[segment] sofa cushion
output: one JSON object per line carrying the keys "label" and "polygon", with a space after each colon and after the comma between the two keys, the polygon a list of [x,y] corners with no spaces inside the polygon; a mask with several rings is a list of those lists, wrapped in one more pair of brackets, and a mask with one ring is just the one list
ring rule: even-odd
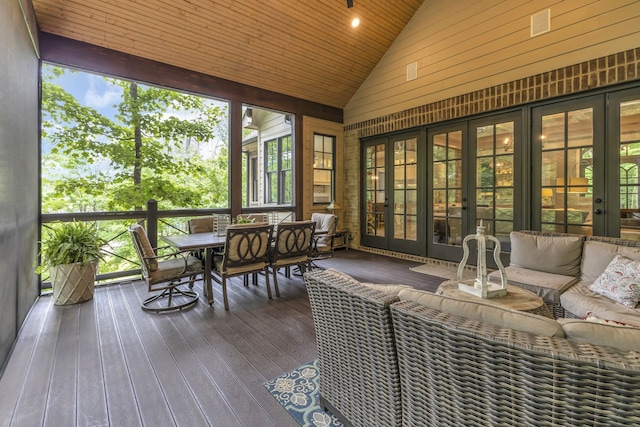
{"label": "sofa cushion", "polygon": [[640,325],[640,309],[636,308],[630,308],[601,295],[589,289],[590,282],[580,281],[569,289],[560,296],[561,305],[565,310],[578,317],[585,318],[590,312],[594,315],[603,319],[636,325]]}
{"label": "sofa cushion", "polygon": [[617,254],[601,275],[590,285],[589,289],[604,296],[620,303],[628,307],[635,308],[640,300],[640,263],[622,255]]}
{"label": "sofa cushion", "polygon": [[586,241],[584,245],[581,267],[581,280],[592,283],[601,275],[609,264],[617,254],[619,254],[636,261],[640,261],[640,248],[634,247],[617,245],[609,243],[594,241]]}
{"label": "sofa cushion", "polygon": [[624,350],[640,351],[640,328],[632,328],[592,322],[579,319],[558,319],[562,327],[567,338],[579,342],[597,345],[613,347]]}
{"label": "sofa cushion", "polygon": [[525,268],[539,271],[568,276],[579,276],[583,242],[582,236],[549,236],[528,234],[514,231],[510,233],[511,249],[510,266]]}
{"label": "sofa cushion", "polygon": [[[547,303],[560,304],[560,295],[578,281],[578,277],[550,273],[512,266],[507,266],[505,270],[507,274],[509,284],[514,285],[534,293],[543,299]],[[500,271],[495,271],[489,274],[489,278],[492,282],[501,283]]]}
{"label": "sofa cushion", "polygon": [[491,306],[478,301],[464,301],[433,294],[429,292],[420,290],[401,290],[399,294],[400,300],[412,301],[433,309],[472,320],[480,321],[497,326],[549,337],[563,337],[564,333],[561,326],[555,320],[534,314]]}

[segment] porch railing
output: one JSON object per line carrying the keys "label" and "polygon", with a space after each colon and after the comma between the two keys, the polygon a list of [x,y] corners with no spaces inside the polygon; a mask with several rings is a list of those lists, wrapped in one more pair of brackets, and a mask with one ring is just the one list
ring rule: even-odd
{"label": "porch railing", "polygon": [[[92,212],[52,214],[41,214],[41,241],[46,228],[52,228],[55,223],[76,221],[87,222],[95,222],[107,244],[103,249],[105,256],[105,261],[100,263],[99,272],[96,278],[97,284],[132,279],[140,276],[140,264],[127,231],[130,225],[136,222],[144,224],[153,247],[158,247],[159,236],[188,232],[188,220],[195,217],[217,214],[230,214],[230,209],[187,209],[159,211],[156,200],[149,200],[145,210],[122,212]],[[243,209],[242,213],[261,212],[266,212],[270,214],[270,222],[275,222],[294,220],[294,207],[268,207]],[[41,289],[50,288],[48,272],[42,272],[41,281]]]}

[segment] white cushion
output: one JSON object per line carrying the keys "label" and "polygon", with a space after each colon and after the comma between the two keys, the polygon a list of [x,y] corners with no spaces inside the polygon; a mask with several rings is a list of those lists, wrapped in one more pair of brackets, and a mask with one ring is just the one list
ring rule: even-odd
{"label": "white cushion", "polygon": [[590,282],[580,281],[565,292],[560,297],[561,304],[564,309],[572,314],[581,318],[585,318],[590,313],[604,319],[613,320],[625,323],[640,325],[640,308],[631,308],[612,300],[589,289]]}
{"label": "white cushion", "polygon": [[589,289],[604,296],[620,303],[628,307],[635,308],[640,300],[640,263],[622,255],[618,254],[614,258],[609,264],[601,275],[590,285]]}
{"label": "white cushion", "polygon": [[555,274],[570,276],[579,276],[583,242],[583,236],[551,236],[535,235],[519,232],[510,232],[511,247],[510,264],[512,266],[547,272]]}
{"label": "white cushion", "polygon": [[420,290],[401,290],[399,294],[400,300],[413,301],[417,303],[449,314],[483,322],[497,326],[549,337],[565,337],[561,326],[555,320],[534,314],[491,306],[478,301],[464,301],[446,297]]}
{"label": "white cushion", "polygon": [[[555,274],[513,266],[507,266],[505,269],[508,279],[508,283],[532,292],[542,298],[544,302],[556,304],[560,303],[560,295],[578,281],[578,277]],[[501,283],[500,271],[495,271],[489,274],[489,278],[492,282]]]}
{"label": "white cushion", "polygon": [[631,328],[591,322],[579,319],[564,319],[562,318],[557,320],[561,324],[567,338],[579,342],[612,347],[624,350],[640,351],[640,328]]}

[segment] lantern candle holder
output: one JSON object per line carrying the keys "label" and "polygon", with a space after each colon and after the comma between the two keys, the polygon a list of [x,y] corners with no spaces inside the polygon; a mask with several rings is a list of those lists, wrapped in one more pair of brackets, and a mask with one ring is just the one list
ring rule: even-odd
{"label": "lantern candle holder", "polygon": [[[463,258],[458,268],[457,273],[458,289],[485,299],[503,296],[507,295],[507,279],[506,272],[500,259],[501,246],[499,241],[495,236],[485,234],[486,229],[483,225],[481,220],[475,235],[467,235],[463,241],[463,249],[464,253]],[[486,259],[486,243],[487,239],[495,243],[494,252],[494,260],[501,274],[501,284],[496,284],[488,282],[487,278]],[[462,280],[463,274],[469,255],[469,240],[477,240],[477,274],[475,279],[467,280]]]}

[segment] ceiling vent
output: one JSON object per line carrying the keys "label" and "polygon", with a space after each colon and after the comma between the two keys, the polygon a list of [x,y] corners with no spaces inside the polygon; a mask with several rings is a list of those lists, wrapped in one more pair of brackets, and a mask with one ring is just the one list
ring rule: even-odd
{"label": "ceiling vent", "polygon": [[417,62],[414,62],[407,65],[406,77],[408,82],[409,81],[417,78]]}
{"label": "ceiling vent", "polygon": [[533,37],[550,31],[550,8],[545,10],[531,16],[531,37]]}

